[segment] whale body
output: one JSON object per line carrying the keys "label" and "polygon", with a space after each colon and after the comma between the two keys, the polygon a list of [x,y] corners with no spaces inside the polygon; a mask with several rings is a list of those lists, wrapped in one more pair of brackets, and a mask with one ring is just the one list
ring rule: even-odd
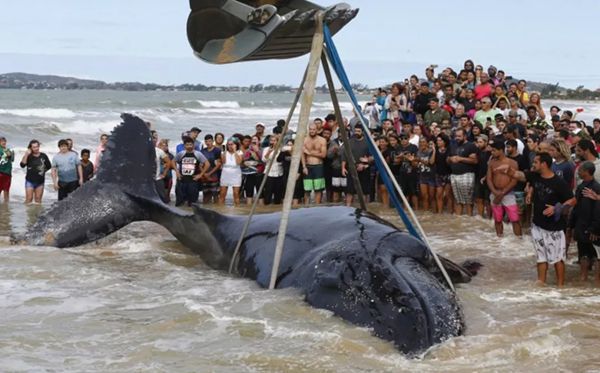
{"label": "whale body", "polygon": [[[311,306],[328,310],[352,324],[371,329],[374,335],[392,342],[402,352],[412,355],[421,353],[433,345],[465,332],[465,324],[458,297],[447,286],[427,247],[419,240],[374,215],[354,208],[324,206],[292,210],[275,288],[298,288]],[[155,166],[155,152],[149,131],[144,121],[132,115],[124,114],[122,123],[113,130],[102,158],[98,176],[43,213],[22,239],[28,244],[61,247],[74,247],[100,239],[134,221],[152,221],[165,227],[184,245],[201,257],[206,264],[215,269],[227,270],[246,218],[242,216],[227,216],[195,205],[192,213],[168,206],[161,201],[154,184]],[[269,213],[254,216],[235,264],[235,273],[254,280],[264,288],[269,284],[281,213]],[[469,282],[471,273],[444,258],[444,266],[455,283]]]}

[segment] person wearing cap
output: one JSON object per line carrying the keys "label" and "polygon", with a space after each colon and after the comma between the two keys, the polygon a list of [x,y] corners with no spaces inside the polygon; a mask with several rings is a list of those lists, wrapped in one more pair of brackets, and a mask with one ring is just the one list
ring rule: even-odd
{"label": "person wearing cap", "polygon": [[429,110],[425,113],[424,117],[424,121],[427,127],[430,127],[433,122],[440,123],[445,119],[450,119],[450,115],[448,111],[441,109],[439,105],[439,99],[436,97],[431,97],[429,101]]}
{"label": "person wearing cap", "polygon": [[600,205],[592,199],[586,197],[584,190],[588,192],[600,193],[600,185],[595,176],[598,171],[597,166],[591,161],[584,161],[578,168],[577,175],[580,182],[575,192],[575,197],[577,202],[571,213],[568,225],[568,232],[567,236],[572,236],[577,242],[577,247],[580,270],[580,281],[588,281],[588,273],[591,265],[596,262],[596,281],[600,284],[600,262],[598,262],[598,248],[595,248],[594,241],[598,244],[600,233]]}
{"label": "person wearing cap", "polygon": [[202,131],[200,128],[196,127],[192,127],[189,132],[189,136],[194,140],[194,149],[198,151],[202,151],[203,146],[202,142],[198,140],[198,137]]}
{"label": "person wearing cap", "polygon": [[482,108],[476,112],[474,117],[474,121],[480,122],[484,127],[484,128],[490,125],[496,126],[495,118],[496,114],[503,114],[497,109],[492,107],[492,102],[491,98],[486,96],[481,99]]}
{"label": "person wearing cap", "polygon": [[256,134],[252,135],[258,137],[261,141],[262,143],[265,133],[264,135],[265,130],[265,126],[262,122],[258,122],[255,126],[255,133]]}
{"label": "person wearing cap", "polygon": [[505,213],[512,224],[513,232],[516,236],[520,237],[522,233],[520,222],[519,210],[514,190],[517,180],[507,176],[505,172],[501,172],[495,171],[502,165],[504,165],[513,171],[518,171],[518,166],[516,161],[510,158],[505,155],[505,145],[503,141],[493,141],[491,145],[491,153],[492,157],[489,162],[486,172],[486,183],[491,193],[490,198],[496,233],[498,237],[503,237],[503,220]]}
{"label": "person wearing cap", "polygon": [[10,191],[12,175],[12,164],[14,161],[14,151],[13,151],[7,147],[7,140],[4,136],[0,136],[0,194],[4,193],[4,202],[8,204],[10,196]]}
{"label": "person wearing cap", "polygon": [[517,115],[516,116],[517,120],[524,124],[526,123],[527,114],[525,110],[521,108],[520,103],[518,100],[519,99],[515,96],[509,96],[509,108],[504,111],[504,116],[508,118],[511,111],[516,113]]}
{"label": "person wearing cap", "polygon": [[551,118],[551,123],[554,130],[556,130],[560,129],[560,116],[558,115],[552,115]]}

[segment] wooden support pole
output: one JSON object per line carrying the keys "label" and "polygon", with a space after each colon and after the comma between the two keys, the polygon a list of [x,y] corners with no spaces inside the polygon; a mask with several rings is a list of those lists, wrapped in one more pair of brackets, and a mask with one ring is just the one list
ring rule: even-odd
{"label": "wooden support pole", "polygon": [[[249,228],[249,226],[257,208],[258,202],[266,184],[267,176],[271,169],[273,164],[276,160],[276,157],[272,157],[269,161],[264,172],[264,176],[262,180],[256,196],[253,201],[252,207],[241,233],[229,264],[229,273],[231,274],[237,260],[241,246]],[[308,66],[305,71],[297,92],[288,114],[282,134],[274,148],[275,154],[280,151],[281,147],[282,147],[285,135],[288,132],[290,123],[303,91],[304,84],[306,80],[308,70]]]}
{"label": "wooden support pole", "polygon": [[344,123],[339,103],[328,62],[325,52],[323,52],[321,58],[323,68],[326,78],[338,125],[340,129],[340,134],[344,145],[342,145],[345,157],[349,166],[349,171],[353,181],[355,189],[357,193],[361,210],[367,211],[367,206],[366,202],[356,167],[356,162],[351,151],[347,129]]}
{"label": "wooden support pole", "polygon": [[301,109],[299,117],[298,126],[286,188],[281,219],[273,261],[269,289],[274,289],[278,275],[289,219],[293,198],[297,175],[296,174],[299,168],[312,107],[315,91],[321,55],[323,51],[324,36],[323,31],[323,23],[324,13],[320,11],[315,15],[315,20],[317,27],[313,39],[306,80],[304,85]]}

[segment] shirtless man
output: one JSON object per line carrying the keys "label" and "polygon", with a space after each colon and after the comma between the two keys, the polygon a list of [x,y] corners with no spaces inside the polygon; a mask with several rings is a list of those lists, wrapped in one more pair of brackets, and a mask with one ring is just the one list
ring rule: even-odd
{"label": "shirtless man", "polygon": [[326,140],[317,134],[318,129],[316,123],[309,124],[309,136],[305,139],[302,160],[304,179],[305,204],[309,204],[311,192],[315,191],[315,203],[320,205],[322,198],[322,192],[326,186],[324,175],[324,171],[323,162],[327,154],[327,149]]}
{"label": "shirtless man", "polygon": [[502,164],[514,171],[518,171],[518,165],[516,161],[505,156],[505,144],[501,141],[495,141],[491,144],[492,152],[492,157],[489,161],[487,173],[487,183],[491,193],[490,197],[496,233],[498,237],[503,237],[503,221],[504,213],[506,213],[512,225],[513,231],[516,236],[521,237],[522,233],[520,222],[519,211],[515,195],[513,190],[517,183],[517,180],[508,176],[505,172],[496,171]]}

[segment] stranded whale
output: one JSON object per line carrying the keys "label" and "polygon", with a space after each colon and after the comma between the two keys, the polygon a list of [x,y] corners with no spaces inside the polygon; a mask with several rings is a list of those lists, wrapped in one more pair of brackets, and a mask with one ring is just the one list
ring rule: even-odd
{"label": "stranded whale", "polygon": [[[376,336],[391,341],[402,351],[409,354],[422,352],[433,345],[464,332],[464,320],[456,294],[450,291],[426,246],[420,241],[373,215],[349,207],[311,207],[292,211],[276,288],[294,287],[300,290],[310,305],[328,310],[354,324],[370,328]],[[25,235],[24,240],[30,244],[63,247],[77,246],[99,239],[135,221],[153,221],[167,228],[180,242],[199,255],[209,266],[219,269],[227,269],[246,217],[227,216],[195,206],[193,214],[163,204],[155,189],[153,178],[155,171],[155,154],[149,131],[143,120],[124,113],[123,123],[116,127],[110,137],[97,177],[45,212]],[[280,218],[279,212],[254,216],[235,267],[238,274],[256,280],[262,287],[268,287]],[[465,269],[445,259],[444,264],[455,282],[468,282],[471,276]]]}

